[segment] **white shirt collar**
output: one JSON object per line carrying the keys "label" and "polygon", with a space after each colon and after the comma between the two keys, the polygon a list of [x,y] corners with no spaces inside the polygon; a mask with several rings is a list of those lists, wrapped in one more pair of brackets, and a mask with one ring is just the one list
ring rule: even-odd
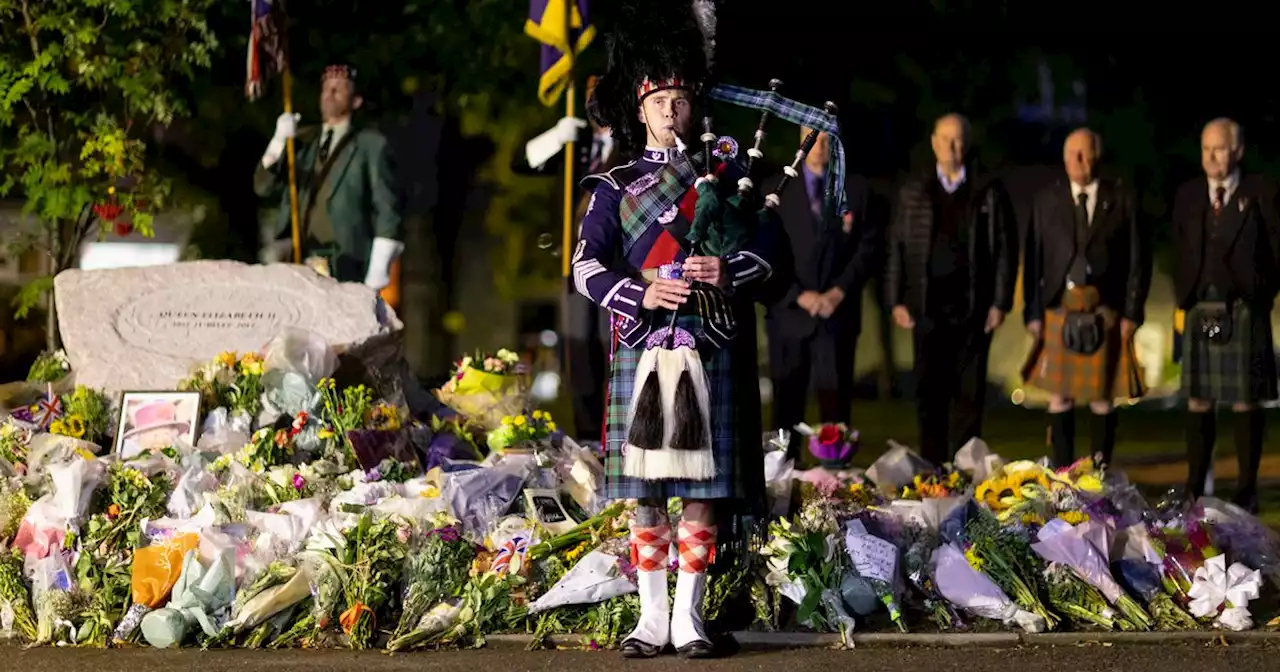
{"label": "white shirt collar", "polygon": [[1240,182],[1240,173],[1238,169],[1228,175],[1225,179],[1220,181],[1211,179],[1208,180],[1208,192],[1210,203],[1213,203],[1216,198],[1217,188],[1220,186],[1225,188],[1224,202],[1230,201]]}
{"label": "white shirt collar", "polygon": [[948,178],[940,165],[936,166],[936,173],[940,183],[947,193],[955,193],[965,182],[967,178],[967,171],[966,167],[962,165],[956,179],[952,180]]}
{"label": "white shirt collar", "polygon": [[1087,215],[1090,225],[1093,223],[1098,199],[1098,195],[1099,181],[1096,179],[1087,185],[1082,186],[1072,181],[1070,183],[1073,206],[1078,203],[1079,197],[1082,193],[1087,195],[1086,208]]}
{"label": "white shirt collar", "polygon": [[324,123],[322,132],[321,141],[323,143],[323,136],[332,130],[332,138],[331,143],[336,144],[340,138],[344,136],[350,129],[350,118],[334,124]]}

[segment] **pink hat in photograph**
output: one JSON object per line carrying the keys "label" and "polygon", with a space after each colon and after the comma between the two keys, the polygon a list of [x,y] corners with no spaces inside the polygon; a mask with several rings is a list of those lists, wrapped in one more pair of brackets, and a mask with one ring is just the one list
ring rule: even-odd
{"label": "pink hat in photograph", "polygon": [[168,427],[179,427],[179,433],[185,433],[189,428],[189,423],[177,420],[177,412],[176,403],[169,401],[157,401],[141,405],[133,411],[132,422],[133,428],[126,433],[123,438],[129,438],[150,430]]}

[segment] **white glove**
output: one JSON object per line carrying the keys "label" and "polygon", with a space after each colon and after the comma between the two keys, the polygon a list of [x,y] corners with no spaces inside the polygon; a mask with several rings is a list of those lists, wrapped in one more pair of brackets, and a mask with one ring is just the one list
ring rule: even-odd
{"label": "white glove", "polygon": [[390,284],[390,270],[392,265],[402,252],[405,246],[402,242],[387,238],[378,237],[374,239],[370,254],[370,261],[364,284],[372,289],[381,290]]}
{"label": "white glove", "polygon": [[276,163],[285,149],[287,140],[295,137],[300,114],[296,113],[284,113],[278,117],[274,134],[262,158],[262,165],[267,168]]}
{"label": "white glove", "polygon": [[587,126],[587,120],[571,117],[564,117],[557,122],[555,126],[526,143],[526,159],[530,167],[537,169],[542,166],[568,143],[577,140],[579,130]]}

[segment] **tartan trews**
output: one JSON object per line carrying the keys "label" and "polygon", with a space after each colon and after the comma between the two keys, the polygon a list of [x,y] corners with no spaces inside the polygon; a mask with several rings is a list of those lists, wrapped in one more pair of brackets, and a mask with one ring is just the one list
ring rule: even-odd
{"label": "tartan trews", "polygon": [[1212,310],[1213,304],[1199,303],[1187,311],[1182,363],[1182,387],[1188,398],[1226,403],[1256,403],[1277,399],[1277,374],[1272,343],[1272,331],[1268,313],[1251,307],[1243,301],[1236,301],[1231,309],[1232,333],[1228,342],[1219,344],[1210,341],[1201,330],[1202,319],[1206,310]]}

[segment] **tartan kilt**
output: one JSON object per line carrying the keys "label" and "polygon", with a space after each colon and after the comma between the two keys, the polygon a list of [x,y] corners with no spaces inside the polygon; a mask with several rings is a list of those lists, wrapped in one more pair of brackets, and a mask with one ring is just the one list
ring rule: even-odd
{"label": "tartan kilt", "polygon": [[[1210,304],[1198,303],[1186,312],[1182,359],[1182,388],[1190,399],[1211,400],[1223,403],[1243,403],[1252,404],[1276,399],[1279,395],[1277,389],[1277,375],[1269,313],[1253,309],[1243,301],[1236,301],[1232,310],[1232,336],[1228,342],[1220,345],[1210,342],[1200,329],[1201,314]],[[1259,319],[1254,318],[1255,311],[1259,313]]]}
{"label": "tartan kilt", "polygon": [[[627,347],[619,345],[612,362],[608,390],[605,441],[605,480],[604,497],[609,500],[642,499],[656,499],[664,501],[674,497],[689,499],[724,499],[736,497],[740,491],[734,447],[737,441],[736,406],[729,348],[719,349],[706,345],[703,338],[698,337],[699,353],[709,384],[712,448],[716,469],[714,478],[706,481],[676,480],[649,481],[625,476],[622,448],[628,433],[627,421],[637,377],[637,368],[645,347]],[[701,333],[696,316],[679,318],[678,325],[696,335]]]}
{"label": "tartan kilt", "polygon": [[1126,341],[1121,337],[1120,322],[1113,310],[1099,306],[1091,311],[1103,313],[1107,326],[1102,347],[1089,356],[1070,351],[1064,343],[1063,332],[1066,323],[1067,307],[1046,311],[1041,341],[1034,350],[1023,372],[1027,383],[1046,392],[1079,402],[1110,401],[1119,398],[1138,398],[1146,393],[1141,368],[1138,364],[1132,340]]}

